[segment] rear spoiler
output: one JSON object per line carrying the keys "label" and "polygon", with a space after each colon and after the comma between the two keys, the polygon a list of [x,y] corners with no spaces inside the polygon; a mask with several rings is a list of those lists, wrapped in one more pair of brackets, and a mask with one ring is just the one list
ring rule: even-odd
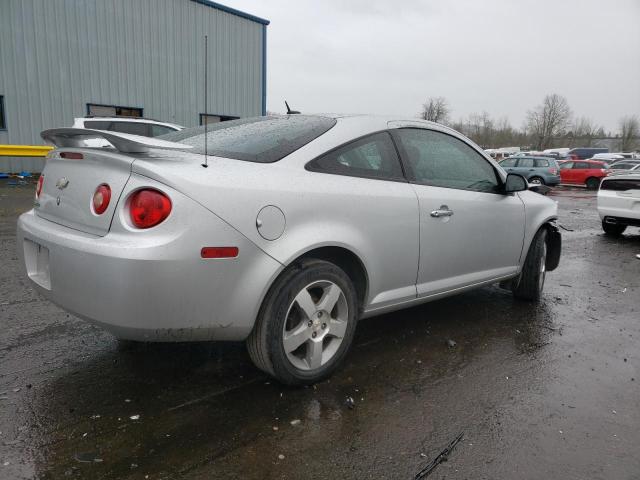
{"label": "rear spoiler", "polygon": [[154,138],[109,131],[89,129],[71,128],[58,128],[46,130],[41,132],[41,137],[57,147],[100,148],[103,147],[91,147],[86,145],[85,141],[89,139],[102,139],[106,140],[114,146],[119,152],[126,153],[145,153],[152,149],[178,149],[183,150],[192,148],[192,146],[178,143],[161,140]]}

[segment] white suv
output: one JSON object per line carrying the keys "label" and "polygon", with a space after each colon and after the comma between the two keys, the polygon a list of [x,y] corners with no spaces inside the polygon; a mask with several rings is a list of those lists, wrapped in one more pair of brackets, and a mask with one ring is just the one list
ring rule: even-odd
{"label": "white suv", "polygon": [[605,233],[611,235],[619,235],[623,233],[628,226],[633,226],[640,227],[640,174],[631,173],[629,174],[621,174],[605,177],[601,182],[597,198],[597,204],[598,212],[602,221],[602,226]]}
{"label": "white suv", "polygon": [[73,128],[101,130],[113,131],[123,133],[148,137],[155,137],[185,129],[179,125],[148,119],[137,117],[123,117],[119,116],[107,117],[99,117],[89,116],[74,119]]}

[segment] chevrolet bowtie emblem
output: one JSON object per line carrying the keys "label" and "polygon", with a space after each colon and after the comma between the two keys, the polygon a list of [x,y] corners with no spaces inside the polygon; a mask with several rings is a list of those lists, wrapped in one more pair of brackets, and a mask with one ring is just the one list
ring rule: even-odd
{"label": "chevrolet bowtie emblem", "polygon": [[67,178],[63,177],[59,179],[58,179],[56,183],[56,187],[61,190],[62,190],[68,186],[69,182],[69,181]]}

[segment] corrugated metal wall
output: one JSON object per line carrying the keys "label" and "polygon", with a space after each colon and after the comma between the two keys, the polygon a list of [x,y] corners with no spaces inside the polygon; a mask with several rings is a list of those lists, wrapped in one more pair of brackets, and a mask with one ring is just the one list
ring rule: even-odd
{"label": "corrugated metal wall", "polygon": [[[209,113],[233,116],[249,116],[262,114],[263,57],[264,25],[190,0],[0,0],[0,95],[4,95],[7,131],[0,131],[0,144],[42,144],[38,133],[47,128],[71,126],[74,117],[86,115],[87,103],[137,107],[144,108],[144,116],[188,126],[198,125],[200,112],[204,112],[204,35],[209,34]],[[42,159],[13,159],[0,157],[0,172],[40,171]]]}

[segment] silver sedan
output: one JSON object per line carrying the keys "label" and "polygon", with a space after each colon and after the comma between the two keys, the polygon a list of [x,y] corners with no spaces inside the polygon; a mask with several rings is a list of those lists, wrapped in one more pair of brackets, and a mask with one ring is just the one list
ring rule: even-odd
{"label": "silver sedan", "polygon": [[[554,224],[557,214],[556,203],[530,190],[523,177],[507,173],[473,142],[445,126],[422,121],[366,116],[318,116],[291,115],[242,119],[151,138],[87,129],[56,129],[43,132],[42,137],[58,147],[50,153],[37,186],[34,209],[19,217],[18,248],[27,277],[38,291],[63,308],[112,332],[119,339],[139,341],[246,340],[251,357],[258,367],[287,384],[310,384],[328,376],[347,355],[359,319],[411,306],[496,282],[512,290],[516,298],[533,301],[541,296],[546,272],[558,267],[561,238]],[[89,139],[108,140],[109,148],[92,148]]]}

